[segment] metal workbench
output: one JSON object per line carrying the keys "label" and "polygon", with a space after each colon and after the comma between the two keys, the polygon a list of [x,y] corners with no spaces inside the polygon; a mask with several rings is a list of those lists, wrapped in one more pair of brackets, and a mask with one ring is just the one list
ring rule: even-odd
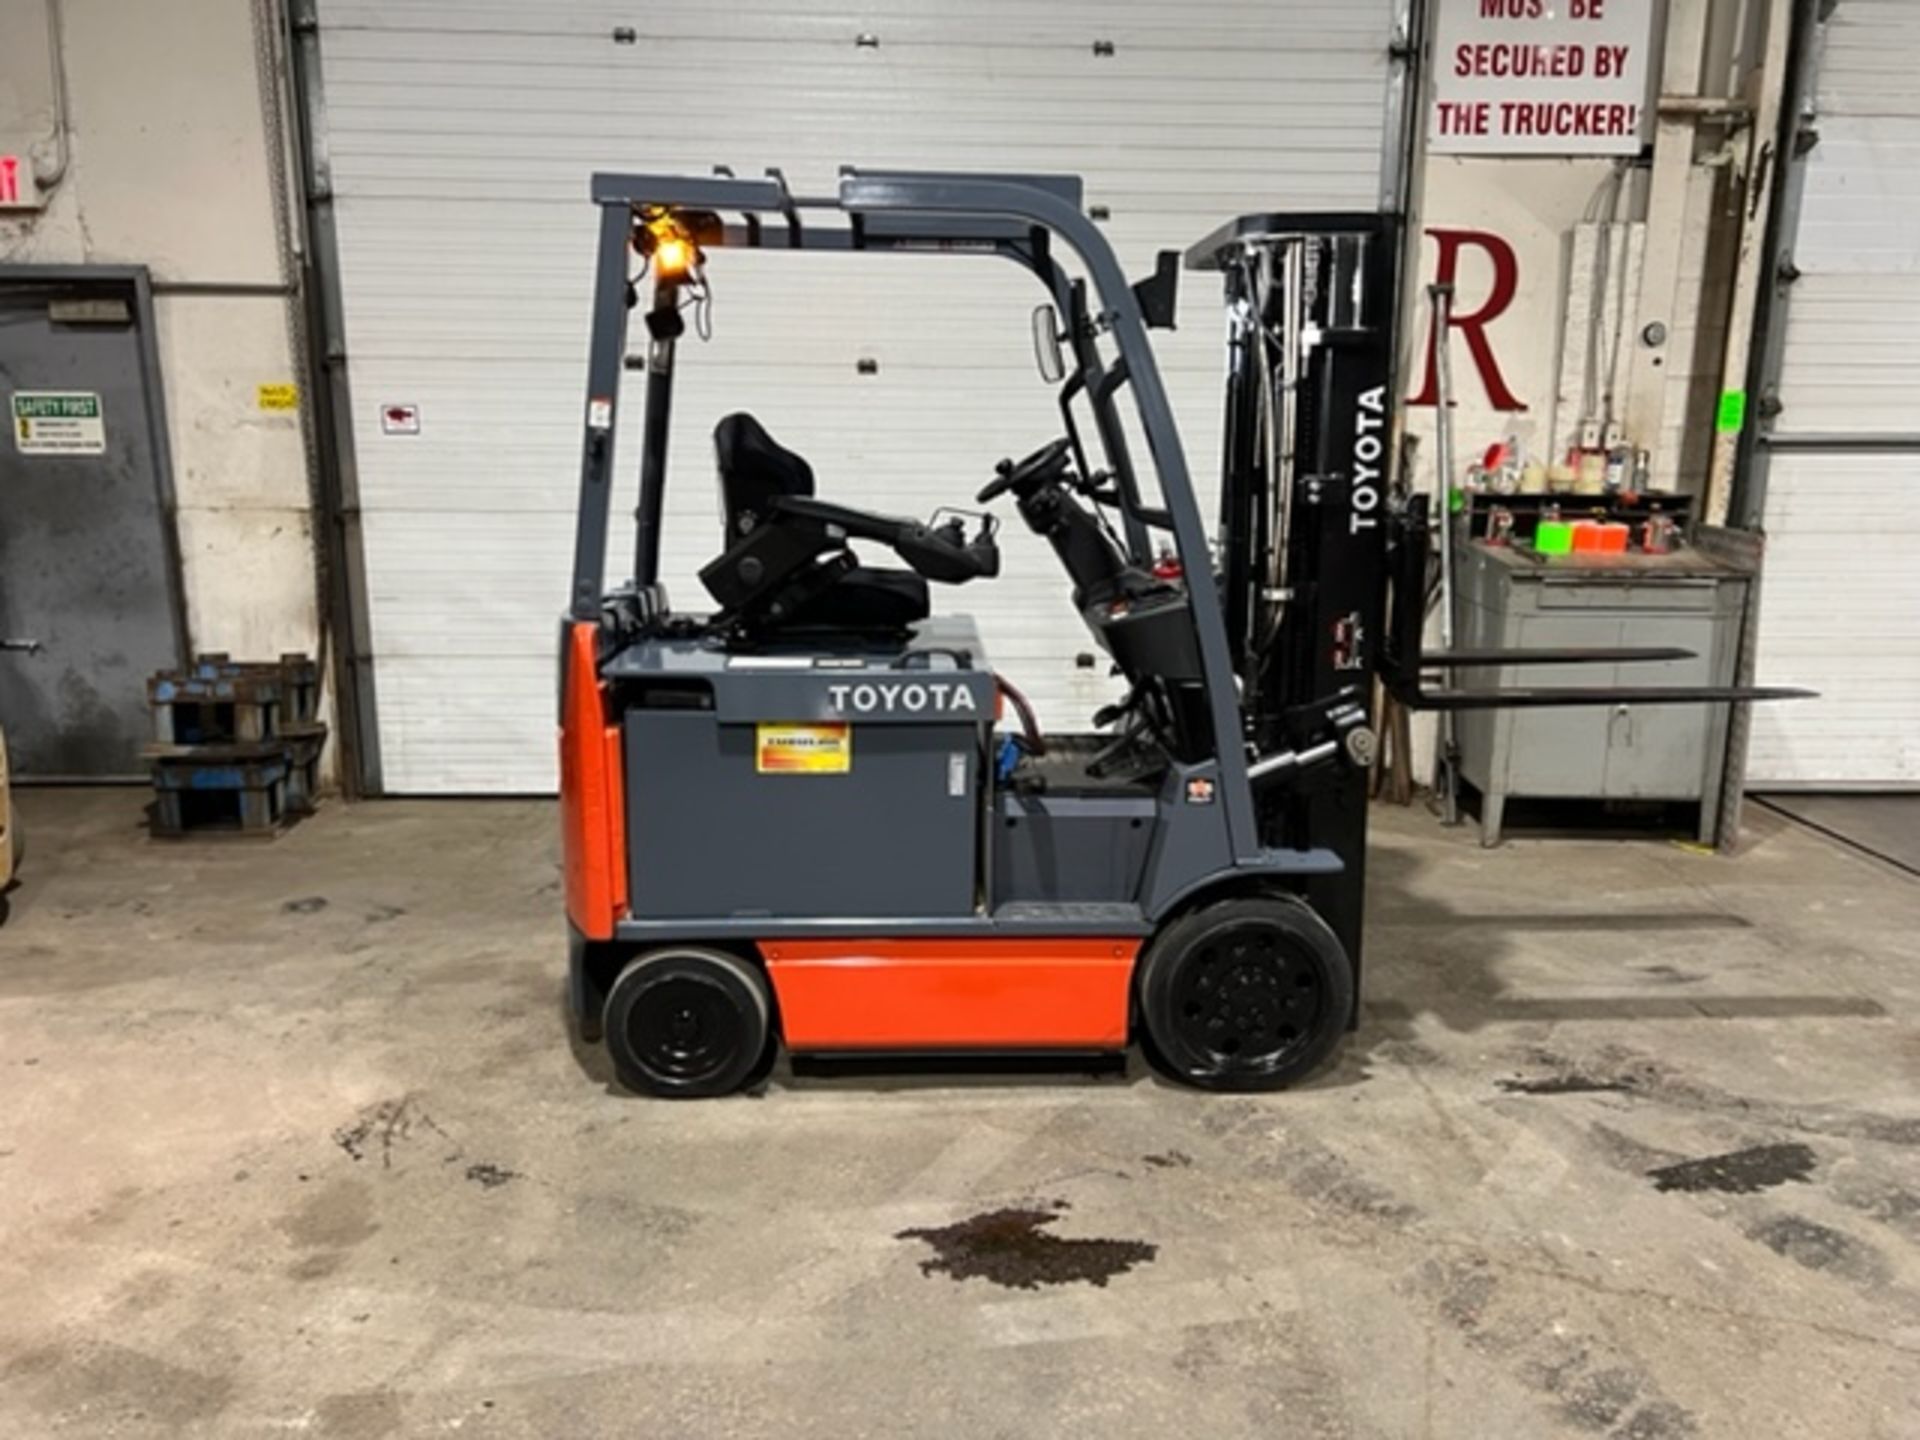
{"label": "metal workbench", "polygon": [[[1466,672],[1461,683],[1472,685],[1729,685],[1735,683],[1753,572],[1728,559],[1691,547],[1668,554],[1542,556],[1527,546],[1495,546],[1473,539],[1459,548],[1455,617],[1457,644],[1464,649],[1638,646],[1675,646],[1694,651],[1694,659],[1667,662]],[[1456,722],[1461,775],[1479,794],[1482,844],[1498,845],[1508,798],[1683,802],[1699,805],[1698,839],[1716,843],[1731,707],[1721,704],[1654,706],[1617,705],[1564,709],[1464,711]]]}

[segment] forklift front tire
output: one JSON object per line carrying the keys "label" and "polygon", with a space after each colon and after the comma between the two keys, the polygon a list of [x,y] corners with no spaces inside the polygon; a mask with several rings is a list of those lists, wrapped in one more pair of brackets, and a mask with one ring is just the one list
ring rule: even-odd
{"label": "forklift front tire", "polygon": [[668,1098],[712,1097],[731,1093],[758,1077],[772,1049],[772,1004],[766,979],[757,967],[725,951],[675,946],[644,954],[626,964],[608,992],[603,1019],[605,1042],[621,1083],[637,1092]]}
{"label": "forklift front tire", "polygon": [[1148,1055],[1168,1077],[1201,1088],[1226,1091],[1279,1090],[1315,1071],[1341,1042],[1354,1001],[1354,972],[1344,949],[1324,920],[1301,900],[1276,896],[1226,899],[1177,917],[1152,941],[1141,969],[1139,996]]}

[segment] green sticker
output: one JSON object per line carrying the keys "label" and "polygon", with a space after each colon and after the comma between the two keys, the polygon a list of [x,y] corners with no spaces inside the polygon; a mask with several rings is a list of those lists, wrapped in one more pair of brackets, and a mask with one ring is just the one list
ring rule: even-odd
{"label": "green sticker", "polygon": [[1723,392],[1720,398],[1717,417],[1717,429],[1722,432],[1737,432],[1743,429],[1747,410],[1747,393],[1743,390],[1729,390]]}

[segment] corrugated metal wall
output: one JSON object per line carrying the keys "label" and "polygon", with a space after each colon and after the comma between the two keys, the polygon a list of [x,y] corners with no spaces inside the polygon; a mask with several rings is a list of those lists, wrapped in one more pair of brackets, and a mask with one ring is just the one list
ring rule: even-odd
{"label": "corrugated metal wall", "polygon": [[[744,175],[777,164],[805,191],[828,189],[838,165],[1080,172],[1130,273],[1250,208],[1374,207],[1378,193],[1393,0],[1204,0],[1194,3],[877,0],[854,7],[748,0],[666,8],[632,4],[321,0],[327,150],[337,201],[383,778],[390,792],[538,791],[553,788],[553,649],[569,561],[594,231],[586,178],[593,169],[705,172],[722,162]],[[1026,315],[1044,296],[1024,271],[994,260],[729,253],[712,258],[714,339],[683,344],[669,480],[666,582],[678,606],[706,607],[694,571],[720,548],[709,430],[726,411],[752,409],[781,441],[810,456],[823,497],[904,514],[968,503],[1001,455],[1025,453],[1059,432],[1052,396],[1033,372]],[[1052,555],[1007,509],[1000,580],[935,590],[936,608],[979,616],[993,661],[1029,691],[1050,726],[1079,728],[1112,691],[1104,669],[1075,665],[1092,648]],[[1215,286],[1193,276],[1176,333],[1155,335],[1194,470],[1208,493],[1218,453],[1219,304]],[[627,404],[618,446],[626,494],[635,493],[641,404]],[[391,402],[419,406],[419,435],[383,434],[379,411]],[[627,575],[630,535],[619,529],[609,575]]]}
{"label": "corrugated metal wall", "polygon": [[1760,680],[1806,684],[1823,692],[1819,701],[1755,707],[1749,784],[1920,788],[1920,567],[1911,545],[1920,508],[1920,449],[1898,443],[1878,450],[1808,443],[1811,438],[1920,435],[1920,86],[1920,7],[1911,0],[1842,0],[1827,27],[1817,93],[1819,143],[1807,158],[1804,202],[1792,255],[1802,277],[1791,286],[1775,446],[1768,470],[1765,522],[1768,540],[1759,659]]}

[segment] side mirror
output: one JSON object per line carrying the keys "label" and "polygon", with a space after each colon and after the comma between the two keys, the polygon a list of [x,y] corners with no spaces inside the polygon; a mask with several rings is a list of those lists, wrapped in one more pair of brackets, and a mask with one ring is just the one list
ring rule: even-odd
{"label": "side mirror", "polygon": [[1059,341],[1059,318],[1052,304],[1044,303],[1035,308],[1031,318],[1033,347],[1036,365],[1042,378],[1049,383],[1059,383],[1065,376],[1065,364]]}

